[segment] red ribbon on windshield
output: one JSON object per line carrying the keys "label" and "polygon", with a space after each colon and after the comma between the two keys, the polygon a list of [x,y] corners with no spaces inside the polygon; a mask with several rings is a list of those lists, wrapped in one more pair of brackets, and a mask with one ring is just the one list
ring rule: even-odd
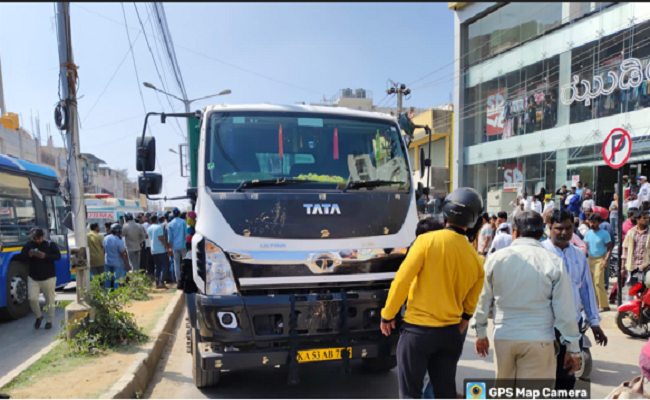
{"label": "red ribbon on windshield", "polygon": [[339,155],[338,136],[338,132],[337,127],[334,128],[333,145],[333,159],[337,160],[338,158],[339,160]]}
{"label": "red ribbon on windshield", "polygon": [[278,136],[279,144],[279,158],[283,158],[283,141],[282,128],[282,124],[280,124],[279,127],[279,132]]}

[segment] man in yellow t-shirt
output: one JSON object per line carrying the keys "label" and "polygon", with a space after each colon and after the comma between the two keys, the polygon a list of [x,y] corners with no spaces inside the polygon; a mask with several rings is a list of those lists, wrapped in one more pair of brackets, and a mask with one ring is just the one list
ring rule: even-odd
{"label": "man in yellow t-shirt", "polygon": [[91,278],[104,272],[105,256],[103,244],[103,237],[100,233],[100,228],[98,223],[92,223],[90,226],[90,231],[87,236],[87,241],[90,252],[90,256]]}
{"label": "man in yellow t-shirt", "polygon": [[484,275],[483,261],[474,250],[465,235],[468,228],[473,228],[483,211],[483,202],[478,192],[470,188],[458,188],[444,199],[443,211],[446,223],[445,229],[420,235],[415,241],[392,283],[386,303],[381,315],[381,330],[387,337],[395,327],[395,317],[408,297],[408,305],[400,331],[397,353],[400,398],[421,398],[423,378],[428,371],[436,398],[456,398],[455,381],[456,369],[463,344],[463,335],[474,312],[483,286]]}

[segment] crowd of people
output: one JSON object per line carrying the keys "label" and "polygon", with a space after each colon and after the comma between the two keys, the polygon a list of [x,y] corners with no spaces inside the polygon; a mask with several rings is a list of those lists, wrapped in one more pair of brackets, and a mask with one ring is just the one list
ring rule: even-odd
{"label": "crowd of people", "polygon": [[[90,279],[103,273],[111,273],[105,279],[105,289],[118,289],[120,279],[125,277],[127,272],[143,270],[153,278],[157,289],[168,289],[167,284],[180,282],[184,261],[190,248],[197,216],[193,211],[185,213],[176,208],[164,213],[142,213],[135,218],[131,213],[126,213],[121,221],[105,222],[103,235],[99,223],[91,223],[87,238],[90,257]],[[46,240],[44,230],[35,227],[31,233],[31,238],[25,245],[16,259],[29,263],[28,289],[30,306],[37,318],[34,324],[35,329],[41,328],[43,317],[39,303],[39,294],[43,293],[47,310],[45,329],[51,329],[54,316],[56,275],[55,262],[61,258],[60,250],[54,242]]]}
{"label": "crowd of people", "polygon": [[[393,281],[382,316],[381,328],[384,335],[390,335],[396,327],[396,317],[405,303],[405,309],[397,351],[400,398],[455,398],[455,374],[470,320],[474,317],[476,334],[475,352],[484,358],[493,346],[495,354],[496,379],[516,386],[517,381],[536,378],[541,386],[553,381],[556,389],[573,389],[575,382],[574,373],[580,368],[583,347],[581,328],[586,321],[599,345],[606,345],[608,339],[600,327],[601,313],[609,311],[615,297],[616,285],[608,297],[609,263],[616,238],[618,207],[624,208],[622,263],[626,271],[623,275],[626,286],[635,284],[640,275],[632,272],[645,270],[650,263],[650,243],[648,209],[650,188],[645,177],[640,177],[638,196],[630,192],[628,184],[623,205],[616,197],[608,209],[595,205],[588,187],[579,183],[568,192],[564,186],[556,192],[557,198],[543,191],[530,197],[525,192],[513,202],[512,218],[504,211],[491,216],[484,212],[482,200],[477,192],[469,188],[458,188],[449,195],[442,206],[444,225],[425,218],[418,225],[417,236]],[[489,341],[487,331],[489,317],[494,319],[493,344]]]}
{"label": "crowd of people", "polygon": [[143,213],[135,217],[130,212],[124,215],[125,224],[123,226],[118,222],[105,222],[105,233],[102,238],[99,225],[95,223],[91,224],[88,236],[88,243],[90,250],[91,277],[105,272],[111,272],[114,276],[106,281],[106,288],[118,288],[117,280],[125,276],[126,272],[143,270],[153,278],[158,289],[168,289],[167,284],[177,283],[180,279],[182,263],[190,247],[196,218],[196,212],[185,213],[176,208],[164,213]]}

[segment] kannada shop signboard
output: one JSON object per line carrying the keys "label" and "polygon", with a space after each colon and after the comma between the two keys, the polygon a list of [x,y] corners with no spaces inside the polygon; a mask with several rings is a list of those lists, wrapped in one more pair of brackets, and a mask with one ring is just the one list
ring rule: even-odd
{"label": "kannada shop signboard", "polygon": [[488,92],[487,103],[487,120],[486,135],[489,136],[503,133],[504,123],[503,115],[505,103],[505,93],[504,89],[499,89]]}
{"label": "kannada shop signboard", "polygon": [[504,166],[504,185],[503,189],[507,192],[518,192],[522,189],[523,185],[523,164],[512,164]]}

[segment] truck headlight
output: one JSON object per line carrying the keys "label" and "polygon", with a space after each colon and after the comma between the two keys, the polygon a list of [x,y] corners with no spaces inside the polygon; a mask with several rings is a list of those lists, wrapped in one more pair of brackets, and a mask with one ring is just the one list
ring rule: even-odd
{"label": "truck headlight", "polygon": [[206,240],[206,293],[210,295],[229,295],[238,294],[230,264],[222,249],[212,242]]}

